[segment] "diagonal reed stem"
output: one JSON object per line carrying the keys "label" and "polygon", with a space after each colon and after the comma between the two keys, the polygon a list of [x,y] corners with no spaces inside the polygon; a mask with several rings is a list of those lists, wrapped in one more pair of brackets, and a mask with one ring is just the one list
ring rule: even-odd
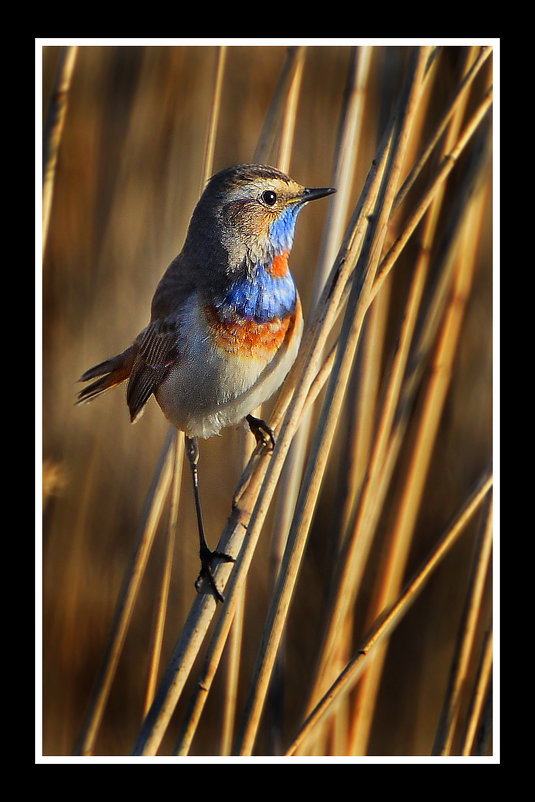
{"label": "diagonal reed stem", "polygon": [[492,488],[493,476],[489,475],[483,479],[423,565],[408,584],[396,603],[377,620],[370,633],[356,651],[354,657],[309,714],[296,737],[288,749],[286,755],[294,755],[316,728],[331,712],[335,702],[339,700],[341,694],[347,694],[355,685],[365,668],[370,654],[383,639],[391,633],[408,611],[429,578],[462,533],[465,527]]}

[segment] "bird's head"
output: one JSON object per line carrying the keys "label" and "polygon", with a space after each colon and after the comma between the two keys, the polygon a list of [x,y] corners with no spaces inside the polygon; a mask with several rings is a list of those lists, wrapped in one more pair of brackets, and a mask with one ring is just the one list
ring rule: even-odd
{"label": "bird's head", "polygon": [[220,251],[219,259],[226,262],[226,273],[240,269],[244,264],[249,266],[270,264],[275,258],[289,251],[292,247],[297,216],[303,207],[312,200],[331,194],[335,188],[306,188],[281,171],[265,165],[249,164],[228,168],[217,173],[210,179],[193,215],[187,239],[195,242],[197,248],[206,246]]}

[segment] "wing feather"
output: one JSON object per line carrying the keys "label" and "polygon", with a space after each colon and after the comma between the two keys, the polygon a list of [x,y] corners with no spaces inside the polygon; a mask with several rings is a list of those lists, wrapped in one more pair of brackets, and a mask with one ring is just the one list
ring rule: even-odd
{"label": "wing feather", "polygon": [[139,336],[136,341],[137,353],[131,372],[127,390],[127,402],[132,423],[138,418],[150,397],[158,388],[166,378],[179,355],[176,329],[162,326],[161,321],[153,321]]}

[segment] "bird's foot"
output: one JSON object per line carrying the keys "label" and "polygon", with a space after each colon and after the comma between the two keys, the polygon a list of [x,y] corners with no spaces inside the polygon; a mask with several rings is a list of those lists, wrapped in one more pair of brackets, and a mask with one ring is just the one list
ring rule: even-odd
{"label": "bird's foot", "polygon": [[246,418],[249,427],[257,442],[257,446],[261,447],[261,450],[265,453],[273,451],[275,444],[275,437],[271,428],[262,420],[251,415],[247,415]]}
{"label": "bird's foot", "polygon": [[216,550],[212,551],[206,547],[200,549],[201,570],[195,582],[195,588],[199,593],[203,579],[207,579],[218,601],[224,602],[225,598],[217,587],[213,573],[212,566],[213,559],[219,559],[225,562],[235,562],[235,558],[228,554]]}

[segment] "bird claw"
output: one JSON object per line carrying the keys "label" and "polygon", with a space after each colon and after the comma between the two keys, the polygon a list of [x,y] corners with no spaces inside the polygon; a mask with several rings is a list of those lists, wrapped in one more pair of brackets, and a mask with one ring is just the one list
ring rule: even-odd
{"label": "bird claw", "polygon": [[275,437],[271,428],[262,420],[251,415],[247,415],[246,419],[250,429],[256,440],[257,444],[263,452],[267,453],[273,451],[275,446]]}
{"label": "bird claw", "polygon": [[201,570],[195,582],[195,587],[198,593],[200,591],[203,580],[207,579],[218,601],[224,602],[226,597],[218,590],[212,570],[212,561],[217,558],[225,562],[235,562],[235,558],[228,554],[216,550],[212,551],[208,549],[203,549],[200,554],[201,562]]}

